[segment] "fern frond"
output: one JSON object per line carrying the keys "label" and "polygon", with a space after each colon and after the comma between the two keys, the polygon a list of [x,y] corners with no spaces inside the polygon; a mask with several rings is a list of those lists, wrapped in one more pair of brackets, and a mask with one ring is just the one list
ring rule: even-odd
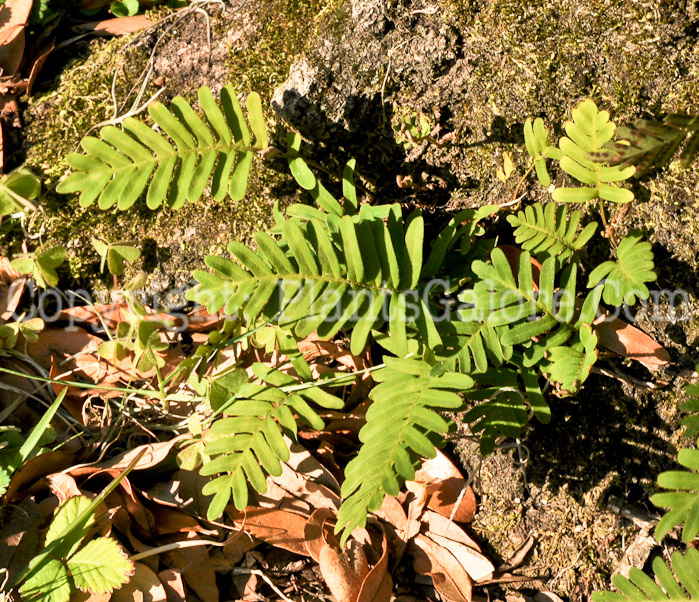
{"label": "fern frond", "polygon": [[579,104],[572,112],[573,121],[567,121],[564,127],[568,135],[561,138],[558,146],[564,155],[559,159],[562,170],[586,186],[575,188],[560,187],[553,191],[553,199],[560,202],[585,202],[598,199],[619,203],[630,202],[635,197],[630,190],[616,187],[613,183],[625,180],[633,175],[635,168],[603,165],[592,160],[591,153],[599,153],[605,144],[609,142],[614,135],[616,127],[609,119],[609,112],[599,111],[593,100],[586,100]]}
{"label": "fern frond", "polygon": [[467,374],[482,373],[486,372],[490,365],[498,367],[511,358],[512,354],[512,345],[502,345],[500,338],[507,327],[495,328],[483,322],[452,321],[454,322],[439,322],[438,327],[443,340],[444,346],[439,353],[439,358],[451,363],[451,368]]}
{"label": "fern frond", "polygon": [[546,189],[550,186],[551,180],[546,167],[546,158],[553,158],[560,159],[562,155],[561,151],[550,144],[547,131],[541,118],[537,118],[532,124],[531,117],[525,121],[524,130],[525,145],[529,154],[532,158],[534,162],[534,167],[539,181]]}
{"label": "fern frond", "polygon": [[593,158],[611,165],[628,166],[635,165],[637,178],[652,169],[663,167],[668,164],[689,134],[689,139],[680,156],[681,165],[686,168],[699,152],[699,116],[672,114],[666,117],[663,122],[655,122],[647,120],[638,120],[632,126],[616,128],[620,141],[607,143],[604,148],[593,154]]}
{"label": "fern frond", "polygon": [[[549,257],[542,263],[538,286],[533,279],[531,257],[526,251],[519,256],[516,268],[511,267],[503,251],[495,247],[489,262],[475,261],[471,266],[479,279],[472,289],[464,291],[459,298],[466,304],[461,311],[463,321],[483,321],[493,327],[509,327],[500,337],[500,342],[506,346],[527,343],[535,337],[541,337],[546,334],[546,347],[563,345],[580,326],[575,324],[576,313],[575,309],[577,264],[572,264],[557,273],[557,258]],[[594,314],[596,307],[593,302],[586,312]]]}
{"label": "fern frond", "polygon": [[508,216],[507,220],[515,229],[514,233],[516,242],[522,249],[535,255],[546,254],[552,256],[557,256],[562,261],[566,259],[585,246],[594,234],[598,225],[594,222],[587,225],[578,236],[577,232],[581,215],[580,211],[573,211],[568,220],[566,206],[557,206],[551,202],[544,207],[538,202],[513,215]]}
{"label": "fern frond", "polygon": [[221,91],[220,105],[215,101],[208,87],[199,88],[199,101],[206,124],[182,96],[173,99],[169,109],[155,100],[149,107],[149,114],[162,133],[148,126],[139,119],[131,117],[124,120],[122,129],[112,126],[102,127],[98,137],[89,136],[80,141],[85,154],[71,154],[66,159],[74,171],[56,187],[59,193],[80,192],[80,206],[90,206],[97,200],[100,209],[107,209],[116,204],[120,210],[128,209],[145,190],[148,208],[154,209],[166,202],[175,209],[180,208],[186,200],[194,202],[202,196],[207,186],[211,181],[211,195],[216,200],[222,200],[228,193],[233,200],[243,199],[254,154],[269,145],[259,96],[255,93],[248,94],[247,105],[250,122],[249,129],[232,86],[226,86]]}
{"label": "fern frond", "polygon": [[369,209],[354,216],[326,214],[314,208],[303,211],[303,218],[293,217],[280,221],[278,241],[265,233],[256,233],[257,253],[235,241],[228,248],[239,263],[215,256],[206,257],[206,262],[214,273],[198,271],[193,275],[199,284],[188,292],[187,298],[204,305],[212,312],[222,309],[231,314],[237,311],[251,323],[261,316],[292,328],[295,336],[301,339],[316,329],[321,337],[330,338],[347,325],[352,325],[351,350],[354,355],[362,352],[371,330],[388,322],[390,334],[401,343],[402,355],[406,353],[407,329],[410,324],[417,329],[425,342],[431,349],[442,343],[424,296],[418,290],[422,265],[424,223],[421,215],[413,215],[404,231],[399,206],[395,205],[386,222],[376,218]]}
{"label": "fern frond", "polygon": [[643,299],[649,298],[649,291],[644,283],[654,281],[657,277],[654,271],[653,253],[649,242],[641,242],[641,233],[634,231],[624,238],[617,249],[617,261],[608,261],[599,265],[590,273],[588,281],[588,288],[592,288],[604,280],[604,286],[603,299],[606,303],[617,306],[626,303],[632,306],[636,301],[636,297]]}
{"label": "fern frond", "polygon": [[630,571],[628,579],[620,575],[616,575],[613,579],[613,583],[618,592],[610,592],[602,591],[592,593],[592,602],[648,602],[649,600],[661,602],[694,602],[699,601],[699,550],[689,547],[684,557],[680,552],[674,552],[671,557],[672,571],[659,556],[654,559],[652,566],[656,581],[634,566]]}
{"label": "fern frond", "polygon": [[413,479],[418,457],[435,457],[435,438],[441,442],[441,435],[449,430],[450,425],[437,411],[442,410],[456,411],[464,404],[459,394],[473,387],[473,379],[464,374],[441,371],[420,360],[387,358],[385,368],[373,373],[373,377],[379,384],[372,389],[370,396],[373,402],[366,415],[367,424],[360,430],[359,439],[363,443],[358,455],[347,466],[342,490],[343,502],[338,514],[336,532],[342,531],[343,542],[355,527],[365,525],[367,514],[380,506],[385,495],[397,495],[403,481]]}
{"label": "fern frond", "polygon": [[597,359],[597,347],[598,338],[589,325],[585,324],[580,327],[578,335],[579,339],[574,343],[551,348],[546,353],[546,361],[541,367],[542,372],[548,375],[551,381],[559,383],[563,389],[571,394],[577,392],[580,386],[588,377],[592,367]]}
{"label": "fern frond", "polygon": [[272,370],[261,364],[255,364],[252,368],[262,383],[249,383],[231,390],[225,409],[227,417],[214,422],[208,435],[205,439],[205,454],[213,458],[202,466],[200,471],[203,476],[219,475],[203,487],[203,494],[215,496],[208,509],[208,518],[213,521],[220,515],[232,496],[236,508],[242,511],[248,504],[248,482],[257,492],[264,493],[267,487],[265,473],[276,476],[280,475],[282,470],[280,462],[289,460],[289,451],[281,433],[296,438],[296,415],[314,429],[323,430],[324,423],[311,404],[328,409],[342,409],[343,401],[313,385],[305,387],[292,377],[277,370]]}

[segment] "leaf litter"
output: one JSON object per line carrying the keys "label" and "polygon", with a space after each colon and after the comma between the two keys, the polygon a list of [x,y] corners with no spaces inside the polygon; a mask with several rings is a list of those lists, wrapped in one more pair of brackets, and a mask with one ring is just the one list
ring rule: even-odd
{"label": "leaf litter", "polygon": [[[92,498],[139,457],[132,473],[101,503],[96,525],[100,537],[112,537],[136,559],[130,583],[108,596],[77,594],[74,600],[128,600],[197,601],[281,599],[299,600],[330,595],[339,602],[389,602],[397,589],[412,591],[427,600],[472,601],[477,586],[527,580],[510,572],[522,558],[497,569],[465,527],[476,516],[477,502],[469,481],[443,451],[421,465],[398,498],[388,497],[363,529],[356,529],[344,548],[334,534],[344,466],[356,451],[357,435],[365,420],[370,358],[353,356],[340,342],[319,341],[313,334],[298,345],[315,376],[341,370],[359,375],[347,390],[348,398],[360,402],[350,413],[324,412],[326,426],[321,432],[305,427],[299,431],[298,443],[286,440],[291,453],[279,476],[267,476],[267,493],[253,495],[249,506],[242,511],[229,504],[219,522],[205,520],[211,498],[201,491],[210,478],[199,475],[195,467],[202,452],[201,437],[207,434],[200,421],[206,415],[195,379],[178,374],[178,366],[225,325],[223,317],[198,310],[178,319],[146,310],[145,319],[179,326],[176,336],[173,329],[158,331],[162,347],[154,351],[154,365],[142,370],[133,348],[105,359],[98,349],[125,325],[142,318],[122,299],[110,304],[64,310],[32,340],[20,340],[16,368],[31,376],[50,375],[54,393],[68,389],[63,405],[64,419],[72,418],[74,443],[31,460],[15,473],[2,501],[37,508],[45,522],[60,504],[78,495]],[[256,362],[294,372],[292,359],[267,343],[260,346],[237,344],[216,355],[205,357],[192,373],[199,378]],[[0,554],[11,571],[18,571],[16,559],[29,558],[40,550],[40,538],[34,526],[19,521],[19,533],[11,537],[1,530]],[[658,355],[656,346],[635,342],[633,334],[618,352],[631,357],[639,344],[643,355]],[[7,263],[0,263],[0,282],[8,288],[21,279]],[[7,321],[24,291],[20,283],[14,308],[7,307],[0,320]],[[181,333],[186,333],[191,341],[185,351]],[[25,403],[31,401],[33,390],[26,390]],[[10,551],[8,541],[17,542]]]}

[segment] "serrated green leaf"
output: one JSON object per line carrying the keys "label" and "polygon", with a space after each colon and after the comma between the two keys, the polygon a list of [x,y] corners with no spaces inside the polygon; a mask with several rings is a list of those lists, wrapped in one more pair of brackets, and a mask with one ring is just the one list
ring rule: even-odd
{"label": "serrated green leaf", "polygon": [[108,537],[100,537],[89,542],[80,550],[67,560],[67,565],[76,587],[83,592],[96,593],[109,593],[127,583],[134,569],[134,565],[128,558],[126,554],[116,541]]}
{"label": "serrated green leaf", "polygon": [[58,560],[52,559],[46,562],[39,570],[22,584],[19,590],[23,598],[27,602],[68,602],[71,594],[70,579],[67,571],[64,565]]}

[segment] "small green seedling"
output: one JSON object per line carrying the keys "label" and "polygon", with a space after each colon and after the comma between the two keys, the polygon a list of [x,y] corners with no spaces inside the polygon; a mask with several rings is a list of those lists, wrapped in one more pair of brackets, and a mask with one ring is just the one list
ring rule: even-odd
{"label": "small green seedling", "polygon": [[134,246],[130,241],[122,241],[112,243],[92,237],[91,243],[101,258],[100,271],[104,272],[105,263],[110,273],[114,276],[121,276],[125,270],[125,261],[132,262],[140,257],[141,251]]}
{"label": "small green seedling", "polygon": [[21,273],[30,274],[40,288],[45,288],[57,286],[58,280],[57,267],[62,264],[65,259],[65,249],[62,245],[57,245],[44,250],[40,249],[35,252],[21,255],[11,262],[12,267]]}
{"label": "small green seedling", "polygon": [[35,210],[36,206],[31,201],[37,198],[40,192],[41,184],[39,178],[26,168],[19,168],[4,176],[0,177],[0,216],[8,215],[23,210]]}

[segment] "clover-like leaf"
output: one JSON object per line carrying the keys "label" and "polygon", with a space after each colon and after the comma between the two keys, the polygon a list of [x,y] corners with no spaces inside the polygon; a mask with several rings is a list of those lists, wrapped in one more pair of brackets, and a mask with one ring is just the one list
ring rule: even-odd
{"label": "clover-like leaf", "polygon": [[68,560],[67,564],[76,586],[79,590],[93,594],[100,593],[109,593],[127,583],[134,570],[134,565],[127,557],[125,551],[110,537],[100,537],[88,543]]}
{"label": "clover-like leaf", "polygon": [[62,264],[65,258],[65,248],[59,245],[57,245],[47,249],[38,251],[34,253],[19,257],[10,262],[13,268],[22,273],[30,274],[40,288],[55,287],[58,283],[58,275],[56,271],[57,267]]}
{"label": "clover-like leaf", "polygon": [[92,237],[92,243],[97,252],[101,256],[100,270],[104,271],[105,262],[110,273],[115,276],[120,276],[124,273],[125,267],[125,261],[129,262],[134,261],[140,257],[141,251],[135,247],[129,242],[120,242],[110,243]]}

